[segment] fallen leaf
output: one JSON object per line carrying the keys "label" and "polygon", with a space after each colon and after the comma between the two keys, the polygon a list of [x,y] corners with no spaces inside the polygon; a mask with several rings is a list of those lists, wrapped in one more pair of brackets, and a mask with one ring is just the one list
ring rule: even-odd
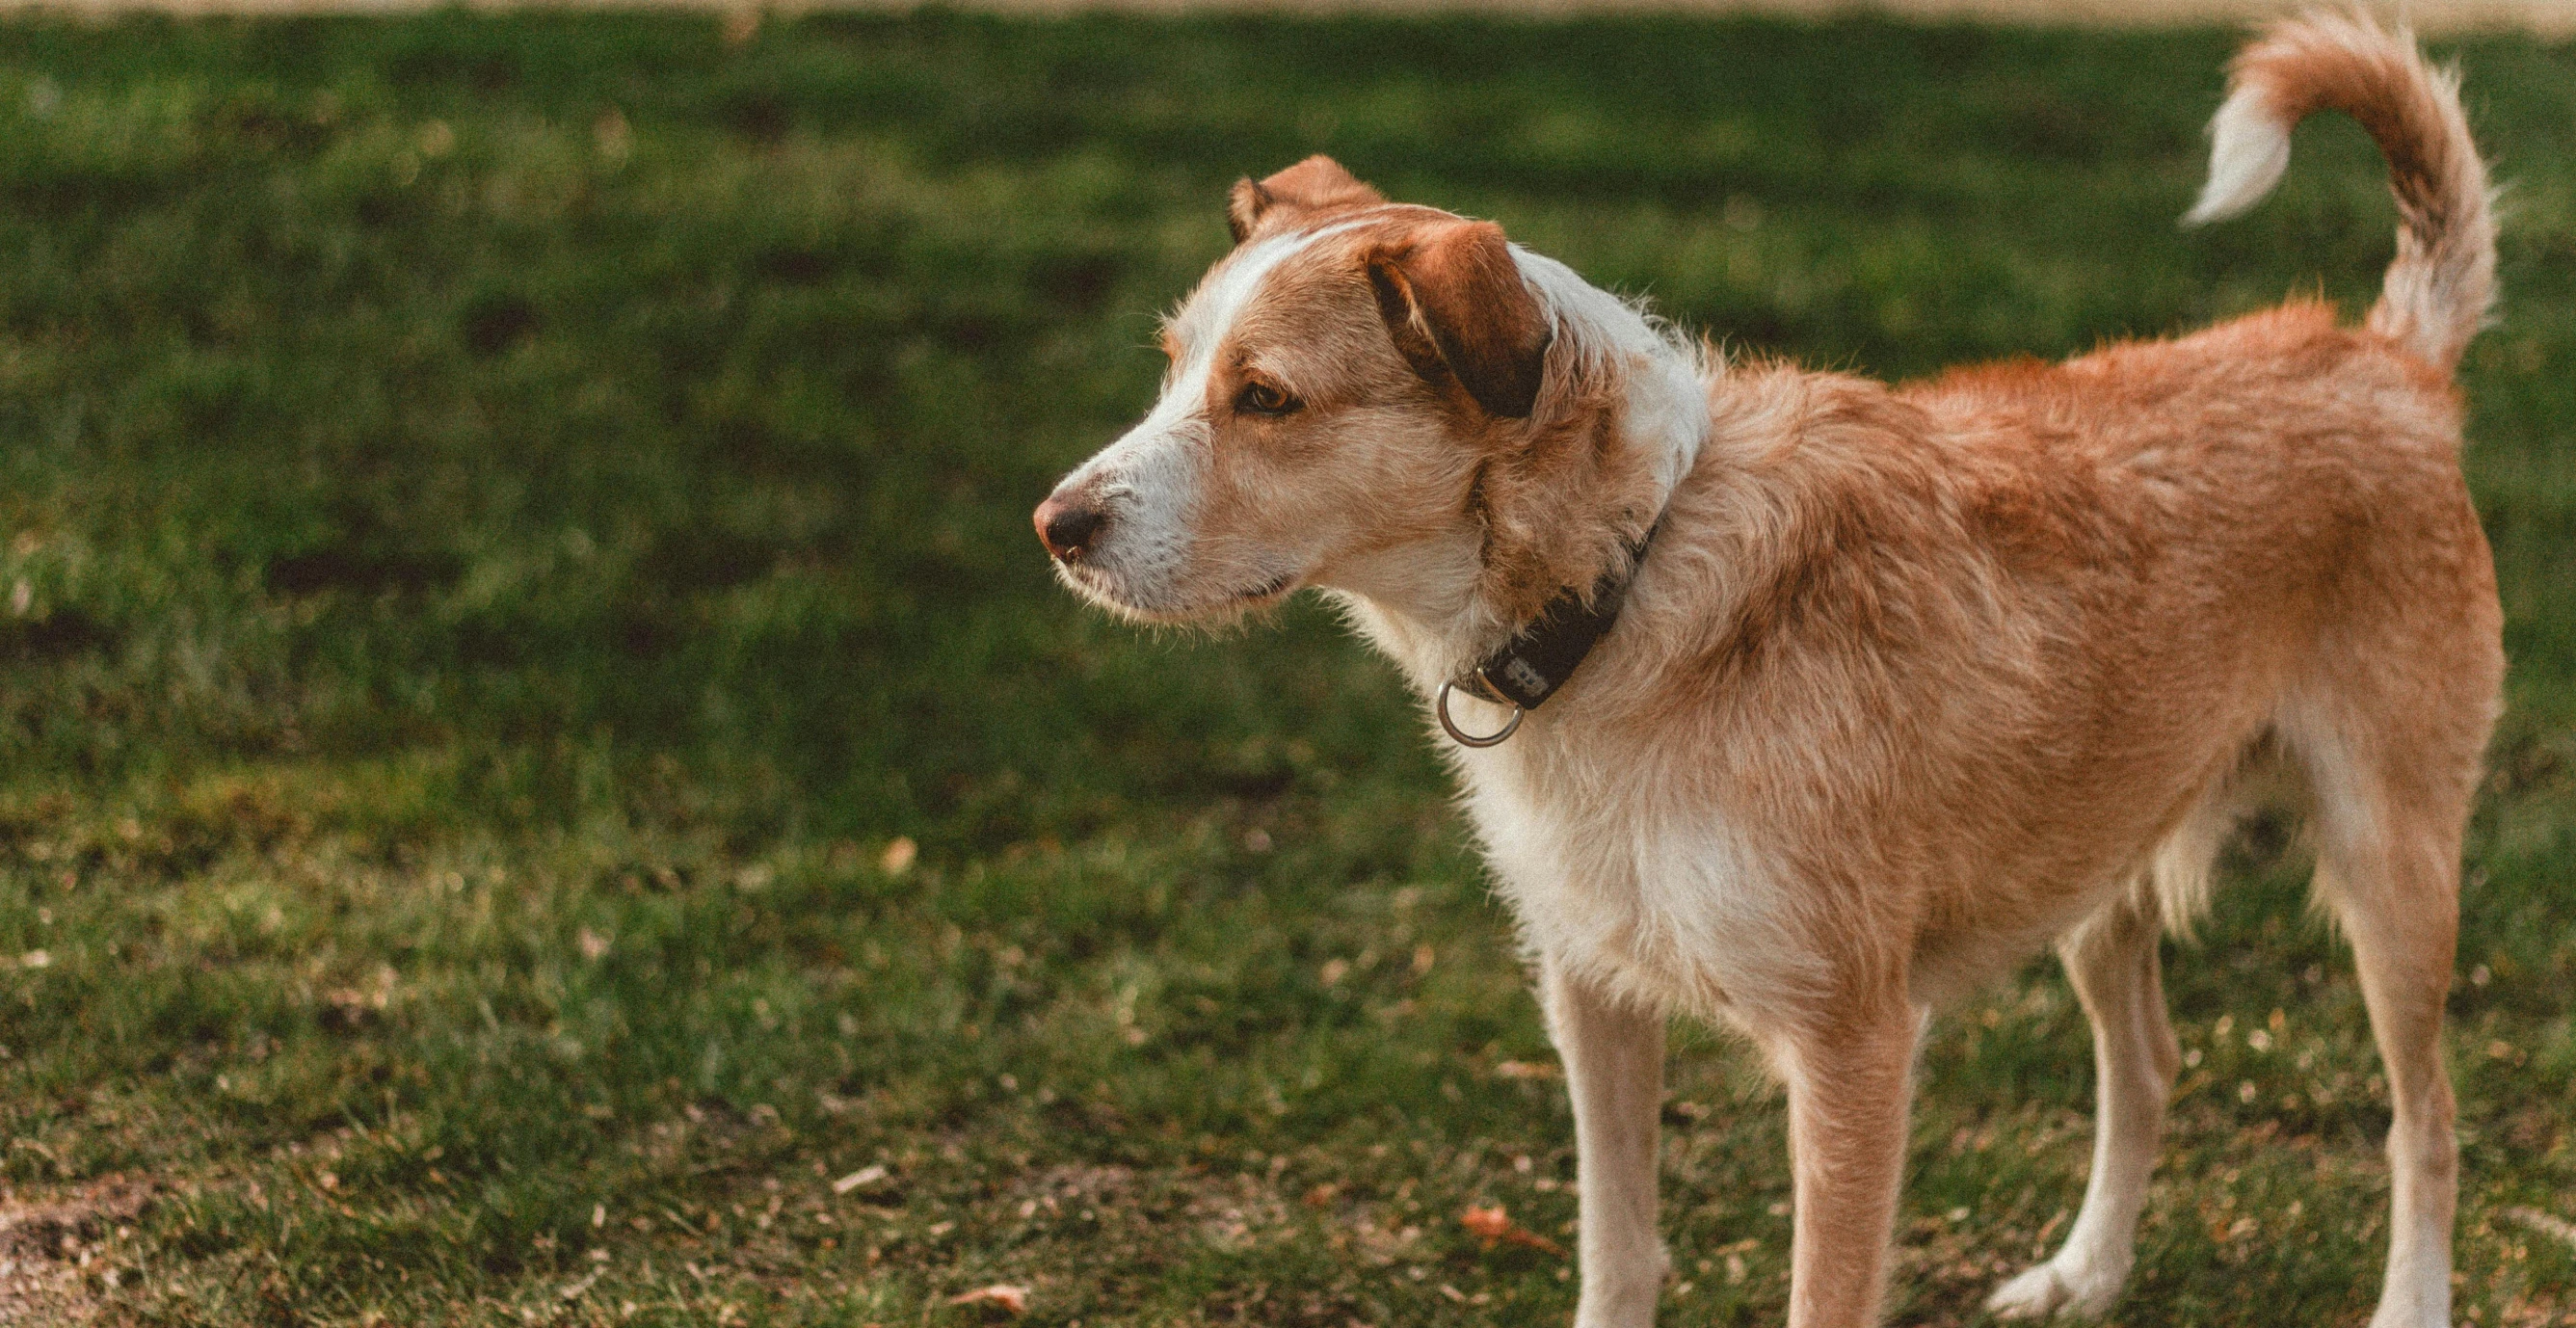
{"label": "fallen leaf", "polygon": [[1027,1309],[1028,1288],[1004,1284],[997,1284],[965,1292],[950,1298],[947,1303],[951,1305],[993,1305],[1014,1316],[1024,1314]]}
{"label": "fallen leaf", "polygon": [[890,1173],[883,1164],[872,1164],[866,1167],[835,1180],[831,1188],[836,1195],[845,1195],[857,1189],[882,1181]]}
{"label": "fallen leaf", "polygon": [[591,1289],[601,1278],[603,1271],[595,1269],[586,1276],[562,1288],[559,1292],[560,1299],[567,1304],[577,1301]]}
{"label": "fallen leaf", "polygon": [[1560,1257],[1565,1255],[1564,1247],[1553,1241],[1519,1226],[1510,1220],[1507,1209],[1501,1205],[1485,1208],[1470,1205],[1461,1215],[1461,1225],[1481,1239],[1488,1248],[1497,1243],[1509,1243],[1535,1249]]}
{"label": "fallen leaf", "polygon": [[913,865],[918,856],[918,845],[908,837],[897,837],[886,846],[880,858],[880,868],[887,876],[901,876]]}

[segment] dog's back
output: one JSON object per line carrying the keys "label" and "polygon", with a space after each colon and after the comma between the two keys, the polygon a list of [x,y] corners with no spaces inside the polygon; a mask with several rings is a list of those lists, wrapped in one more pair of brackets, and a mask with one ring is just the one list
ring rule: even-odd
{"label": "dog's back", "polygon": [[[2427,68],[2412,42],[2353,19],[2313,15],[2276,26],[2234,62],[2231,94],[2214,121],[2212,179],[2188,220],[2208,221],[2249,208],[2281,178],[2294,126],[2315,110],[2340,109],[2361,122],[2387,155],[2402,224],[2381,296],[2358,329],[2339,325],[2329,305],[2300,300],[2165,342],[2119,344],[2056,366],[2031,363],[1959,372],[1902,393],[1967,450],[1996,452],[2002,474],[2083,473],[2088,522],[2120,531],[2141,602],[2122,611],[2161,626],[2153,639],[2129,638],[2099,664],[2115,691],[2164,695],[2171,714],[2138,716],[2164,731],[2233,730],[2223,741],[2289,755],[2307,778],[2327,841],[2381,832],[2365,824],[2402,782],[2426,805],[2465,810],[2502,685],[2501,623],[2489,552],[2461,473],[2461,405],[2451,372],[2494,302],[2495,244],[2488,181],[2460,109],[2454,77]],[[2192,904],[2226,808],[2201,806],[2173,832],[2189,849],[2161,854],[2166,912]],[[2219,770],[2199,803],[2224,803],[2233,771]],[[2403,751],[2406,769],[2365,769]]]}
{"label": "dog's back", "polygon": [[[1814,635],[1814,649],[1770,652],[1808,671],[1861,655],[1880,715],[1917,733],[1879,782],[1923,816],[1879,815],[1879,835],[1934,844],[1981,837],[1974,877],[1927,884],[1927,932],[1914,952],[1926,990],[1979,980],[2029,938],[2063,926],[2089,875],[2130,854],[2152,864],[2162,921],[2178,925],[2198,899],[2249,760],[2283,755],[2305,780],[2327,839],[2383,836],[2392,799],[2464,813],[2501,688],[2500,622],[2490,557],[2460,469],[2460,402],[2450,372],[2493,301],[2493,230],[2485,180],[2449,79],[2426,68],[2410,43],[2349,19],[2315,17],[2278,26],[2236,61],[2234,89],[2216,121],[2213,179],[2193,217],[2206,220],[2249,206],[2279,178],[2296,120],[2324,107],[2352,112],[2386,150],[2403,221],[2383,295],[2359,328],[2339,325],[2330,306],[2301,300],[2171,340],[2118,344],[2061,364],[2025,360],[1958,371],[1843,410],[1866,426],[1810,432],[1812,449],[1854,457],[1846,467],[1811,458],[1796,511],[1868,503],[1869,557],[1840,557],[1843,575],[1874,563],[1884,575],[1851,593],[1883,627],[1866,641],[1775,621],[1774,636]],[[1918,786],[1940,771],[1974,771],[1978,787],[1926,798]],[[1978,708],[1988,717],[1973,724],[1918,724],[1917,716]],[[2067,812],[2062,835],[2028,819],[2031,806]],[[1810,390],[1871,400],[1880,388],[1844,383]],[[1794,576],[1811,606],[1832,593],[1827,581]]]}

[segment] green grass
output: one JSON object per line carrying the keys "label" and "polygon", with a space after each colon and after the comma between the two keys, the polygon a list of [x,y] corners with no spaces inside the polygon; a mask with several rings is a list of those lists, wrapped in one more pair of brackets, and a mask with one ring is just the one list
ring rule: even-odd
{"label": "green grass", "polygon": [[[1323,149],[1400,196],[1499,218],[1521,239],[1737,343],[1886,375],[2176,329],[2317,286],[2357,308],[2391,243],[2380,164],[2348,124],[2308,129],[2285,193],[2245,222],[2181,233],[2230,37],[1730,22],[1011,22],[937,13],[780,23],[728,45],[716,19],[437,15],[398,22],[10,24],[0,63],[0,994],[0,1179],[9,1205],[103,1204],[2,1250],[125,1323],[969,1324],[945,1297],[993,1281],[1032,1285],[1029,1324],[1559,1324],[1573,1301],[1563,1260],[1470,1239],[1455,1217],[1478,1201],[1562,1240],[1572,1219],[1570,1123],[1541,1028],[1412,706],[1391,675],[1309,605],[1221,641],[1144,636],[1100,621],[1051,585],[1025,515],[1053,478],[1142,411],[1158,374],[1151,320],[1224,248],[1223,187]],[[2512,192],[2502,321],[2470,355],[2471,472],[2500,557],[2516,674],[2473,852],[2453,1044],[2465,1144],[2462,1315],[2477,1324],[2570,1323],[2576,1251],[2506,1219],[2518,1204],[2576,1217],[2576,944],[2565,887],[2576,839],[2576,50],[2499,39],[2462,48],[2475,119]],[[2122,1322],[2275,1327],[2365,1318],[2384,1242],[2383,1094],[2346,964],[2301,906],[2301,855],[2265,826],[2201,941],[2170,950],[2189,1072]],[[1953,1325],[2064,1223],[2084,1172],[2091,1071],[2082,1020],[2053,970],[2038,966],[1937,1025],[1902,1221],[1899,1320]],[[1667,1323],[1775,1323],[1785,1296],[1786,1181],[1777,1095],[1738,1047],[1698,1030],[1675,1055],[1664,1208],[1679,1272]]]}

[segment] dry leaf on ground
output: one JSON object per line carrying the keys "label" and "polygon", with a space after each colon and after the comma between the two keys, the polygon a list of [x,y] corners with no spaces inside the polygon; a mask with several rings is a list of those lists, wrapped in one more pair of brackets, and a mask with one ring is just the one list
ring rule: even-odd
{"label": "dry leaf on ground", "polygon": [[965,1292],[948,1299],[950,1305],[989,1305],[997,1307],[1014,1316],[1024,1314],[1027,1309],[1028,1288],[1004,1284],[997,1284]]}
{"label": "dry leaf on ground", "polygon": [[1460,1219],[1462,1226],[1481,1239],[1488,1248],[1499,1242],[1521,1245],[1561,1257],[1566,1253],[1563,1247],[1554,1241],[1519,1226],[1510,1220],[1507,1209],[1500,1204],[1489,1208],[1471,1206],[1464,1210]]}

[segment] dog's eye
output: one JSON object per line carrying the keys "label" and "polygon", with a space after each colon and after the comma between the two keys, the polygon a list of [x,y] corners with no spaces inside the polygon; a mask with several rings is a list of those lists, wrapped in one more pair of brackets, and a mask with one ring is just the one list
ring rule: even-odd
{"label": "dog's eye", "polygon": [[1235,409],[1241,413],[1271,416],[1285,415],[1298,409],[1302,403],[1273,384],[1258,380],[1249,382],[1242,388],[1234,402]]}

